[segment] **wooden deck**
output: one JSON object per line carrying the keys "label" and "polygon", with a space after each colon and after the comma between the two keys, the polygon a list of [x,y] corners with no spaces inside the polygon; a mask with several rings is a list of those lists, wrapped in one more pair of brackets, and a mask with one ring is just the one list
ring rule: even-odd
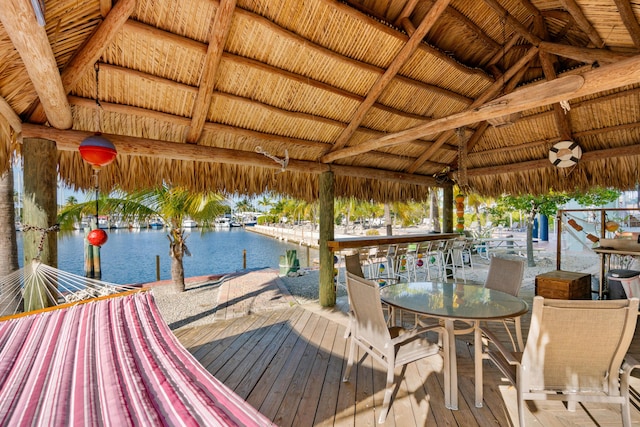
{"label": "wooden deck", "polygon": [[[324,310],[316,306],[293,305],[289,308],[263,312],[216,322],[212,325],[178,330],[175,335],[210,372],[280,426],[353,426],[376,425],[376,410],[381,404],[384,392],[385,374],[380,366],[368,357],[360,360],[351,372],[351,382],[341,382],[348,354],[348,340],[344,339],[346,316],[341,310]],[[496,368],[488,362],[484,361],[484,404],[482,408],[474,407],[473,363],[473,347],[466,342],[472,339],[462,336],[457,341],[460,393],[459,411],[444,408],[442,364],[438,358],[430,358],[409,365],[392,404],[386,424],[390,426],[500,426],[517,425],[515,390],[502,380]],[[528,413],[527,426],[620,426],[621,420],[619,406],[599,404],[579,405],[575,412],[568,412],[560,401],[537,403],[538,411]],[[634,424],[640,426],[639,394],[634,391],[632,417]],[[640,357],[640,337],[637,333],[631,350],[634,355]],[[640,390],[640,381],[633,381],[634,388]],[[525,335],[529,319],[524,317]]]}

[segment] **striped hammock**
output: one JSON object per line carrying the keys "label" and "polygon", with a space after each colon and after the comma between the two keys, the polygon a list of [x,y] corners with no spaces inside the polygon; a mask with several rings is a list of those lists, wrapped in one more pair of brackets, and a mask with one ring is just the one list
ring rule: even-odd
{"label": "striped hammock", "polygon": [[119,426],[137,425],[232,426],[266,426],[272,423],[222,383],[207,372],[177,340],[159,313],[151,292],[132,291],[119,296],[113,296],[0,321],[0,425],[47,425],[96,425]]}

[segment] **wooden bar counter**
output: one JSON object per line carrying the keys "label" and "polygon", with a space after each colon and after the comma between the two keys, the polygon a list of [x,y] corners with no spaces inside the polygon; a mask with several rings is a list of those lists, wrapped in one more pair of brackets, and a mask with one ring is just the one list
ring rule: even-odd
{"label": "wooden bar counter", "polygon": [[329,249],[334,252],[338,252],[347,249],[354,249],[366,247],[402,243],[414,243],[435,240],[450,239],[462,236],[457,233],[438,233],[436,234],[408,234],[393,236],[364,236],[344,238],[335,239],[327,242]]}

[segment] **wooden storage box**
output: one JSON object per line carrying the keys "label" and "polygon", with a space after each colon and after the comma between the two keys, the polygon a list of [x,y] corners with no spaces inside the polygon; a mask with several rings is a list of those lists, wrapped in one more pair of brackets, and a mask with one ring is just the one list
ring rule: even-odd
{"label": "wooden storage box", "polygon": [[535,295],[553,299],[592,299],[591,286],[591,274],[557,270],[535,276]]}

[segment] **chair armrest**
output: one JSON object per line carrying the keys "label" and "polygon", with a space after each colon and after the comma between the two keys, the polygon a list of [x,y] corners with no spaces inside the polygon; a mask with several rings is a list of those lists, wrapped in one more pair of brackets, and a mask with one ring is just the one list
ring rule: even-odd
{"label": "chair armrest", "polygon": [[623,374],[628,377],[634,369],[639,368],[640,368],[640,362],[639,362],[634,358],[628,354],[626,354],[621,369],[623,370]]}
{"label": "chair armrest", "polygon": [[439,325],[434,325],[430,326],[422,327],[418,327],[411,329],[403,329],[402,333],[392,339],[391,341],[392,345],[401,344],[425,333],[430,331],[438,333],[444,333],[445,330],[443,326]]}
{"label": "chair armrest", "polygon": [[481,326],[479,326],[484,336],[495,346],[497,350],[509,365],[513,365],[515,366],[520,364],[520,360],[516,355],[506,348],[506,346],[500,341],[497,338],[489,329]]}

